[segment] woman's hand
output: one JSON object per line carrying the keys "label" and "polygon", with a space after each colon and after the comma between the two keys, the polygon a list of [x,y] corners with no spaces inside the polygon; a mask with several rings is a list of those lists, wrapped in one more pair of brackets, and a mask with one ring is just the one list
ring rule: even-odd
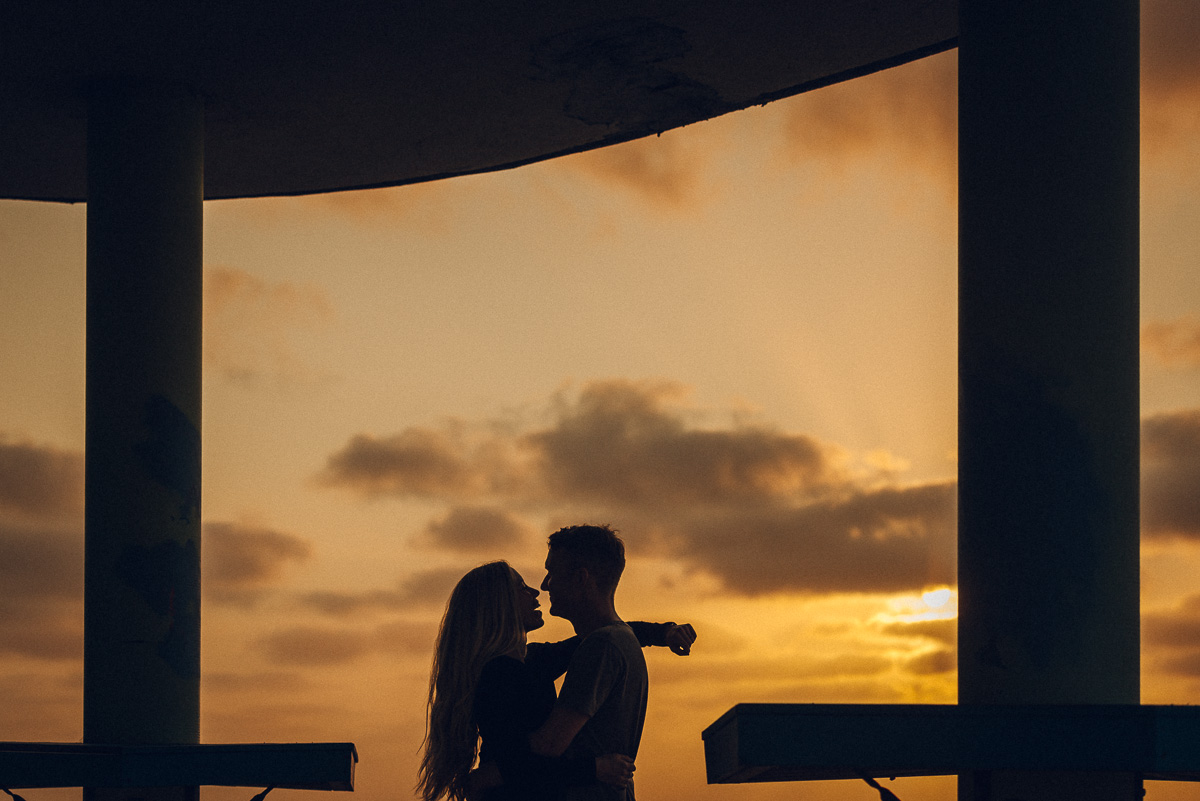
{"label": "woman's hand", "polygon": [[496,764],[492,762],[488,762],[469,772],[465,785],[467,801],[476,801],[484,796],[488,790],[503,784],[503,779]]}
{"label": "woman's hand", "polygon": [[630,785],[635,767],[634,761],[629,757],[623,754],[614,753],[596,757],[596,777],[598,782],[621,788],[625,788]]}

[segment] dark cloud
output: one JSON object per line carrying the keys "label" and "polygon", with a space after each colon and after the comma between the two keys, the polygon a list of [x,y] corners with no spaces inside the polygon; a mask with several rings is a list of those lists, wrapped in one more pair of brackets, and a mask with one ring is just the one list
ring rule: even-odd
{"label": "dark cloud", "polygon": [[1189,677],[1200,678],[1200,595],[1193,595],[1186,598],[1173,609],[1142,613],[1142,628],[1143,654],[1158,672]]}
{"label": "dark cloud", "polygon": [[[574,395],[560,394],[552,407],[550,424],[535,430],[508,432],[456,423],[440,431],[411,429],[392,437],[357,436],[327,461],[326,481],[355,488],[365,495],[415,495],[452,503],[485,495],[493,503],[485,508],[454,508],[425,532],[425,541],[453,551],[474,550],[524,541],[524,534],[493,510],[534,507],[559,518],[615,520],[620,528],[639,533],[629,544],[633,552],[654,548],[719,577],[739,594],[910,589],[954,581],[954,484],[901,486],[882,473],[851,472],[841,451],[806,435],[734,423],[724,428],[700,427],[701,417],[684,403],[684,389],[676,384],[614,380],[586,384]],[[398,609],[410,600],[404,593],[309,596],[329,612],[392,604]]]}
{"label": "dark cloud", "polygon": [[[654,661],[652,680],[655,684],[687,684],[690,690],[700,684],[708,688],[721,688],[716,692],[728,699],[733,691],[744,699],[748,690],[757,695],[765,687],[776,685],[790,686],[796,682],[852,682],[858,679],[877,679],[893,670],[893,661],[890,656],[878,653],[841,653],[819,658],[806,658],[790,655],[765,657],[748,655],[740,658],[711,658],[705,650],[703,666],[691,663],[691,658],[662,658]],[[792,703],[798,698],[810,700],[809,696],[798,695],[791,698]]]}
{"label": "dark cloud", "polygon": [[615,381],[585,385],[575,403],[561,403],[555,427],[527,435],[524,440],[540,457],[543,483],[559,498],[629,507],[674,507],[755,505],[820,494],[840,479],[826,448],[812,438],[751,427],[716,430],[690,429],[681,411],[670,404],[682,393],[678,385]]}
{"label": "dark cloud", "polygon": [[402,655],[433,655],[438,627],[429,623],[412,623],[404,621],[396,621],[379,626],[376,631],[378,648],[384,652]]}
{"label": "dark cloud", "polygon": [[521,469],[502,438],[484,436],[481,441],[471,441],[457,425],[448,425],[442,430],[412,427],[398,434],[380,438],[364,435],[354,436],[344,448],[330,456],[320,480],[326,485],[352,488],[367,496],[388,495],[460,499],[477,497],[513,489],[513,479]]}
{"label": "dark cloud", "polygon": [[10,443],[0,434],[0,511],[53,520],[78,518],[82,515],[84,491],[84,469],[82,453],[25,443]]}
{"label": "dark cloud", "polygon": [[370,635],[362,631],[328,627],[298,626],[270,634],[259,641],[258,648],[271,663],[301,667],[317,667],[350,664],[373,649]]}
{"label": "dark cloud", "polygon": [[44,600],[68,600],[82,597],[83,575],[83,535],[81,530],[23,528],[0,525],[0,597],[8,599],[26,599],[35,603]]}
{"label": "dark cloud", "polygon": [[1153,664],[1156,671],[1164,673],[1192,678],[1200,678],[1200,649],[1188,652],[1174,655],[1155,660]]}
{"label": "dark cloud", "polygon": [[940,649],[935,651],[922,653],[905,659],[904,667],[908,672],[918,675],[926,675],[946,673],[957,670],[957,657],[955,651],[947,649]]}
{"label": "dark cloud", "polygon": [[1200,134],[1200,49],[1195,45],[1200,39],[1200,5],[1190,0],[1143,0],[1141,5],[1142,119],[1141,126],[1143,151],[1152,154],[1169,152],[1171,148],[1192,141]]}
{"label": "dark cloud", "polygon": [[348,617],[366,612],[389,611],[404,609],[410,605],[410,600],[402,590],[370,590],[359,592],[318,591],[304,594],[300,598],[300,603],[307,608],[325,615],[336,617]]}
{"label": "dark cloud", "polygon": [[1142,617],[1143,641],[1147,646],[1186,649],[1191,648],[1200,649],[1200,595],[1193,595],[1187,598],[1173,610],[1145,613]]}
{"label": "dark cloud", "polygon": [[1141,333],[1141,351],[1166,367],[1183,368],[1191,368],[1200,367],[1200,321],[1193,318],[1182,318],[1177,320],[1152,322],[1145,325]]}
{"label": "dark cloud", "polygon": [[532,534],[532,527],[517,517],[499,508],[454,507],[444,517],[429,522],[425,539],[435,547],[462,552],[474,552],[485,551],[502,552],[506,549],[513,549],[527,541]]}
{"label": "dark cloud", "polygon": [[445,604],[453,588],[466,571],[459,568],[443,568],[418,572],[401,581],[395,589],[383,590],[366,590],[358,592],[338,592],[326,591],[309,593],[301,596],[300,601],[305,607],[326,615],[337,617],[346,617],[368,613],[398,611],[413,608],[441,607]]}
{"label": "dark cloud", "polygon": [[1150,537],[1173,537],[1200,538],[1200,408],[1150,416],[1142,421],[1141,509],[1143,535]]}
{"label": "dark cloud", "polygon": [[366,495],[414,496],[456,501],[484,496],[527,502],[600,502],[630,507],[753,504],[821,494],[842,481],[830,449],[810,437],[745,426],[726,430],[690,429],[684,412],[675,405],[683,390],[676,384],[612,380],[587,384],[575,399],[559,398],[553,426],[519,436],[483,431],[470,434],[457,424],[441,430],[411,428],[389,437],[356,436],[329,458],[322,479],[329,485],[351,487]]}
{"label": "dark cloud", "polygon": [[[82,658],[83,629],[84,539],[82,529],[0,526],[0,652],[47,659],[70,660]],[[206,601],[247,606],[254,602],[270,584],[278,580],[286,564],[306,559],[311,551],[306,541],[281,532],[225,523],[209,523],[204,526],[203,585]]]}
{"label": "dark cloud", "polygon": [[287,565],[306,561],[311,557],[312,547],[307,541],[295,535],[266,528],[226,522],[209,522],[204,524],[202,553],[203,587],[206,599],[220,603],[247,606],[257,601],[267,586],[278,581]]}
{"label": "dark cloud", "polygon": [[789,509],[745,513],[697,520],[671,543],[676,555],[721,578],[728,589],[747,596],[778,592],[889,592],[955,581],[956,484],[947,482],[909,487],[893,487],[857,492],[843,499],[813,503]]}
{"label": "dark cloud", "polygon": [[923,638],[949,645],[954,645],[957,641],[957,618],[922,620],[918,621],[889,623],[881,627],[881,631],[886,634],[909,638]]}
{"label": "dark cloud", "polygon": [[0,653],[52,660],[77,660],[83,657],[83,536],[80,530],[23,528],[0,525]]}
{"label": "dark cloud", "polygon": [[1142,76],[1144,87],[1152,91],[1167,91],[1200,87],[1200,48],[1196,47],[1200,39],[1200,7],[1192,0],[1141,0]]}

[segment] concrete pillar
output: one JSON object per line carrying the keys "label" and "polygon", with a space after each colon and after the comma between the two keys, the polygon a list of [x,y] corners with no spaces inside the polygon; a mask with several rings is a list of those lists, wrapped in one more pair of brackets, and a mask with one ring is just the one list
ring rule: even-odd
{"label": "concrete pillar", "polygon": [[201,99],[185,88],[138,81],[111,81],[96,87],[89,98],[88,134],[84,741],[88,743],[184,744],[199,743],[201,315],[202,291],[203,111]]}
{"label": "concrete pillar", "polygon": [[[960,0],[959,96],[960,134],[959,702],[963,704],[1135,704],[1139,702],[1138,349],[1138,1],[1128,0]],[[1131,799],[1141,786],[1135,778],[999,773],[960,777],[960,799]]]}

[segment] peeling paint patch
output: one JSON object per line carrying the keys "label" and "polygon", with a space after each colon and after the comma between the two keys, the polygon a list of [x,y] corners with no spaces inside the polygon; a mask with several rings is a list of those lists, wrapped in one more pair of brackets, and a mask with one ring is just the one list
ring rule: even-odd
{"label": "peeling paint patch", "polygon": [[564,105],[564,113],[587,124],[660,130],[734,110],[734,106],[724,101],[714,89],[670,68],[667,63],[687,55],[691,48],[683,30],[648,18],[628,18],[593,24],[544,39],[533,46],[533,64],[548,80],[570,84],[570,91]]}

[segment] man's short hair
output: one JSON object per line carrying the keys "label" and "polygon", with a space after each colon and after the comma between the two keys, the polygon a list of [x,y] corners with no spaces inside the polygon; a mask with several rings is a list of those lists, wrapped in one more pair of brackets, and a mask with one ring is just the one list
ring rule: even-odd
{"label": "man's short hair", "polygon": [[550,535],[548,545],[552,551],[565,555],[572,566],[586,568],[597,583],[598,587],[606,591],[615,591],[625,565],[624,546],[616,531],[609,526],[576,525],[562,528]]}

